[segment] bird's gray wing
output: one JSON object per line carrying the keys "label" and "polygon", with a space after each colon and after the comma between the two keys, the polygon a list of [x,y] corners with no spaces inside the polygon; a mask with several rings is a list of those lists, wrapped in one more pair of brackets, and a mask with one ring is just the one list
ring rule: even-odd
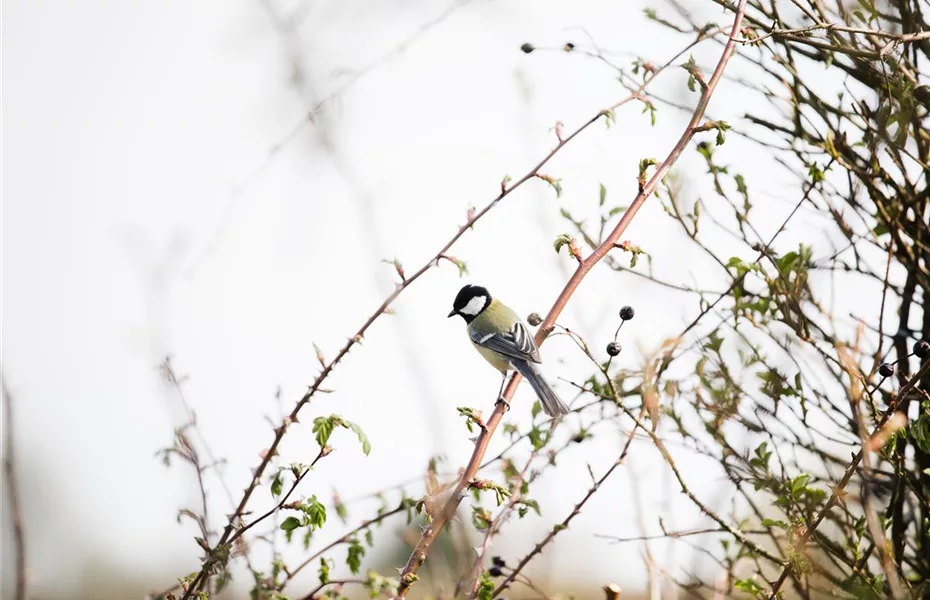
{"label": "bird's gray wing", "polygon": [[470,335],[473,342],[478,345],[492,350],[510,358],[514,359],[540,363],[541,359],[538,348],[533,337],[521,321],[517,321],[507,333],[485,333],[470,331]]}

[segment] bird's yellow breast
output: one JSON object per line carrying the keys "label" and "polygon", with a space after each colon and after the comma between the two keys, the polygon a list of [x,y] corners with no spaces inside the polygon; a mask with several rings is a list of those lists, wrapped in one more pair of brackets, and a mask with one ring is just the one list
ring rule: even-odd
{"label": "bird's yellow breast", "polygon": [[496,352],[478,345],[472,342],[473,345],[478,352],[495,368],[505,375],[510,368],[510,360]]}

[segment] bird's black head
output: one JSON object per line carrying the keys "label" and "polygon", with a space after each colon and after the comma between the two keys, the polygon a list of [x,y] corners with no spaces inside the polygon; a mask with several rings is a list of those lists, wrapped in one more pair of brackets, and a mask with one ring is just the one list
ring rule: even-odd
{"label": "bird's black head", "polygon": [[490,305],[492,298],[486,288],[480,286],[466,285],[458,292],[453,304],[453,310],[449,313],[448,318],[457,315],[462,316],[467,323],[470,322],[482,312]]}

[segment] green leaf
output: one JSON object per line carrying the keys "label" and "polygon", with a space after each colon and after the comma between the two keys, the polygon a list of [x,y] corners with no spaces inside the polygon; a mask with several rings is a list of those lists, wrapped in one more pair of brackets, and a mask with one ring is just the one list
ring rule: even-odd
{"label": "green leaf", "polygon": [[812,183],[818,183],[824,180],[825,178],[824,172],[822,171],[817,163],[810,163],[808,173]]}
{"label": "green leaf", "polygon": [[924,453],[930,453],[930,417],[924,412],[919,418],[912,422],[908,428],[908,432],[916,447]]}
{"label": "green leaf", "polygon": [[293,516],[288,516],[281,524],[279,528],[287,532],[291,532],[295,530],[301,526],[301,523],[299,519]]}
{"label": "green leaf", "polygon": [[472,523],[475,528],[480,531],[484,531],[488,529],[492,521],[490,513],[482,507],[473,504],[472,509]]}
{"label": "green leaf", "polygon": [[279,469],[276,474],[273,480],[271,487],[271,492],[274,497],[280,496],[283,490],[283,483],[282,474],[283,470]]}
{"label": "green leaf", "polygon": [[531,411],[531,417],[534,419],[541,412],[542,408],[541,403],[538,401],[534,401]]}
{"label": "green leaf", "polygon": [[607,193],[606,187],[602,184],[600,184],[599,191],[599,206],[603,206],[605,204]]}
{"label": "green leaf", "polygon": [[555,252],[558,254],[563,246],[570,244],[573,238],[569,235],[563,233],[558,236],[554,242],[553,245]]}
{"label": "green leaf", "polygon": [[800,494],[805,488],[810,479],[810,475],[802,474],[795,477],[791,480],[790,487],[791,492],[792,496],[796,496]]}
{"label": "green leaf", "polygon": [[535,451],[537,451],[544,447],[548,441],[548,437],[539,427],[533,427],[527,435]]}
{"label": "green leaf", "polygon": [[746,579],[738,580],[734,583],[734,587],[740,590],[754,595],[758,594],[763,591],[761,587],[754,579]]}
{"label": "green leaf", "polygon": [[354,432],[362,446],[363,453],[367,456],[371,450],[371,445],[369,440],[364,432],[359,425],[355,423],[349,422],[349,426],[350,430]]}
{"label": "green leaf", "polygon": [[335,506],[336,513],[341,522],[346,523],[348,519],[348,511],[345,503],[340,500],[342,499],[337,499]]}
{"label": "green leaf", "polygon": [[316,440],[321,448],[326,445],[335,427],[335,424],[332,417],[322,417],[322,416],[314,419],[312,431],[316,436]]}
{"label": "green leaf", "polygon": [[227,588],[229,584],[232,580],[232,575],[229,570],[224,568],[220,572],[217,577],[215,581],[215,593],[218,594]]}
{"label": "green leaf", "polygon": [[770,457],[772,452],[767,450],[767,442],[762,442],[755,450],[755,457],[749,461],[751,465],[767,470]]}
{"label": "green leaf", "polygon": [[461,406],[457,408],[459,415],[466,418],[466,426],[469,432],[474,432],[474,427],[476,426],[484,430],[484,424],[481,411],[470,407]]}
{"label": "green leaf", "polygon": [[476,597],[480,600],[492,600],[495,587],[494,583],[490,576],[487,572],[483,572],[479,580],[476,592]]}
{"label": "green leaf", "polygon": [[400,582],[396,579],[383,577],[374,570],[369,569],[366,574],[367,579],[364,585],[368,590],[369,597],[373,599],[379,596],[384,595],[388,597],[392,597],[396,596],[396,592]]}
{"label": "green leaf", "polygon": [[330,580],[330,565],[326,558],[320,557],[320,565],[318,573],[319,575],[319,581],[321,585],[327,584]]}
{"label": "green leaf", "polygon": [[736,174],[734,177],[734,180],[737,186],[737,190],[741,195],[746,196],[748,192],[748,189],[746,185],[744,177],[740,174]]}
{"label": "green leaf", "polygon": [[365,554],[365,547],[356,539],[352,539],[348,548],[348,553],[346,563],[353,574],[358,574],[361,564],[361,559]]}
{"label": "green leaf", "polygon": [[730,125],[724,121],[715,121],[714,126],[717,131],[717,137],[716,135],[715,145],[719,146],[724,144],[726,140],[725,132],[730,129]]}
{"label": "green leaf", "polygon": [[366,435],[359,425],[344,419],[336,413],[327,417],[318,417],[314,419],[312,432],[316,434],[316,440],[321,447],[326,446],[332,434],[336,427],[340,427],[349,429],[355,433],[359,441],[362,445],[363,452],[367,455],[370,453],[371,445]]}
{"label": "green leaf", "polygon": [[319,529],[325,524],[327,517],[326,507],[313,495],[302,503],[300,508],[308,517],[311,529]]}
{"label": "green leaf", "polygon": [[561,180],[557,178],[547,175],[538,173],[534,176],[546,182],[553,188],[556,193],[557,198],[561,196],[562,191]]}
{"label": "green leaf", "polygon": [[767,519],[763,519],[761,523],[763,527],[775,527],[784,529],[788,530],[789,526],[786,522],[779,520]]}
{"label": "green leaf", "polygon": [[541,513],[538,502],[536,500],[528,499],[523,499],[518,502],[522,505],[518,508],[519,517],[522,518],[527,514],[530,509],[534,510],[538,516],[541,516]]}
{"label": "green leaf", "polygon": [[510,490],[505,487],[490,480],[477,480],[471,483],[473,489],[478,490],[483,490],[485,491],[490,490],[495,492],[497,504],[499,507],[503,503],[505,499],[511,495]]}
{"label": "green leaf", "polygon": [[462,260],[457,258],[453,258],[453,262],[456,266],[458,270],[459,276],[460,278],[467,274],[468,272],[467,264]]}
{"label": "green leaf", "polygon": [[627,210],[629,207],[625,205],[623,206],[619,206],[612,208],[608,212],[608,217],[612,217],[622,212]]}
{"label": "green leaf", "polygon": [[645,178],[648,167],[657,165],[657,160],[653,158],[644,158],[639,161],[639,176],[640,180],[645,180]]}
{"label": "green leaf", "polygon": [[700,80],[701,75],[700,71],[692,55],[690,55],[688,61],[680,66],[689,73],[688,84],[689,91],[696,92],[696,83],[699,83],[703,89],[705,85],[701,78]]}

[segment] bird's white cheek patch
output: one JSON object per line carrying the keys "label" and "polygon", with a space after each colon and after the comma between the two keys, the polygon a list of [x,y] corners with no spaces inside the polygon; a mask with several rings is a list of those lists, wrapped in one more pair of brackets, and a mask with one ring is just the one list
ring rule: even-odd
{"label": "bird's white cheek patch", "polygon": [[475,316],[481,312],[485,305],[487,300],[486,296],[476,296],[469,301],[460,311],[463,314],[470,316]]}

